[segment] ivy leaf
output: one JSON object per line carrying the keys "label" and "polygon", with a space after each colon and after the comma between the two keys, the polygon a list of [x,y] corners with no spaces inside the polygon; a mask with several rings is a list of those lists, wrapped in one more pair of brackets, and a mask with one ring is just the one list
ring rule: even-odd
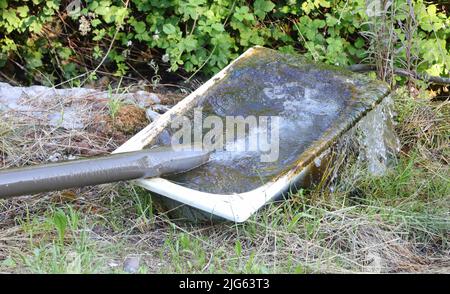
{"label": "ivy leaf", "polygon": [[35,16],[31,16],[33,17],[30,17],[29,22],[30,22],[28,26],[29,30],[34,33],[39,33],[42,29],[43,25]]}
{"label": "ivy leaf", "polygon": [[95,59],[99,59],[103,54],[102,50],[101,49],[97,44],[94,48],[93,56]]}
{"label": "ivy leaf", "polygon": [[302,3],[301,7],[302,9],[305,13],[307,16],[311,11],[313,8],[314,10],[314,4],[310,2],[306,1]]}
{"label": "ivy leaf", "polygon": [[175,26],[169,23],[168,24],[164,24],[163,27],[163,32],[167,34],[168,35],[170,35],[175,34],[176,30]]}
{"label": "ivy leaf", "polygon": [[224,30],[224,26],[220,23],[215,23],[210,26],[215,30],[219,32],[223,32]]}
{"label": "ivy leaf", "polygon": [[272,2],[267,0],[256,0],[254,3],[254,11],[257,16],[261,19],[263,19],[266,15],[266,13],[272,11],[272,10],[275,6],[276,5]]}
{"label": "ivy leaf", "polygon": [[0,8],[3,9],[7,8],[8,6],[8,1],[6,0],[0,0]]}
{"label": "ivy leaf", "polygon": [[23,18],[26,17],[29,11],[29,10],[28,6],[24,5],[25,6],[20,6],[16,8],[16,9],[19,14],[19,16]]}
{"label": "ivy leaf", "polygon": [[317,3],[315,4],[326,8],[330,8],[330,3],[328,1],[324,0],[319,0],[315,1]]}
{"label": "ivy leaf", "polygon": [[63,47],[58,50],[58,54],[61,59],[65,60],[69,59],[72,54],[72,50],[68,47]]}
{"label": "ivy leaf", "polygon": [[43,65],[42,60],[39,55],[38,57],[34,57],[30,58],[27,59],[27,67],[30,69],[35,69],[41,67]]}
{"label": "ivy leaf", "polygon": [[59,0],[58,2],[54,0],[48,0],[45,2],[47,7],[53,10],[57,10],[59,7]]}
{"label": "ivy leaf", "polygon": [[99,41],[106,35],[106,31],[105,29],[101,29],[99,30],[97,29],[93,31],[93,32],[95,36],[91,39],[94,41]]}
{"label": "ivy leaf", "polygon": [[95,13],[102,16],[106,16],[106,15],[110,14],[110,7],[106,6],[98,6],[95,10],[94,9]]}
{"label": "ivy leaf", "polygon": [[146,28],[146,26],[144,22],[140,21],[136,22],[133,25],[136,31],[136,33],[141,34],[145,32]]}
{"label": "ivy leaf", "polygon": [[101,20],[100,20],[96,18],[97,19],[93,19],[91,22],[91,26],[93,27],[96,27],[101,24]]}
{"label": "ivy leaf", "polygon": [[436,15],[436,10],[437,12],[436,5],[430,5],[427,7],[427,11],[429,15],[433,17],[434,16]]}
{"label": "ivy leaf", "polygon": [[7,52],[11,50],[12,51],[16,51],[17,49],[17,47],[14,41],[8,38],[6,38],[3,40],[3,44],[4,44],[1,48],[3,52]]}
{"label": "ivy leaf", "polygon": [[317,28],[321,28],[325,27],[326,23],[324,20],[318,19],[314,19],[312,24],[313,26],[313,27]]}
{"label": "ivy leaf", "polygon": [[197,48],[197,44],[198,44],[197,40],[191,35],[181,40],[178,45],[180,52],[187,51],[185,52],[189,52],[194,50]]}
{"label": "ivy leaf", "polygon": [[12,9],[8,9],[10,10],[5,10],[2,15],[3,19],[7,21],[10,25],[14,27],[18,27],[20,20],[16,15],[15,11]]}
{"label": "ivy leaf", "polygon": [[437,64],[434,64],[429,68],[425,71],[430,75],[438,76],[441,75],[441,74],[443,70],[443,64],[435,63]]}
{"label": "ivy leaf", "polygon": [[117,24],[123,24],[125,20],[128,16],[128,10],[125,8],[120,8],[114,13],[115,17],[115,20]]}
{"label": "ivy leaf", "polygon": [[358,37],[354,44],[355,48],[361,49],[365,44],[365,42],[363,38],[359,37]]}
{"label": "ivy leaf", "polygon": [[239,21],[241,22],[244,20],[252,21],[254,20],[254,16],[249,11],[249,7],[247,6],[243,6],[235,9],[234,17]]}
{"label": "ivy leaf", "polygon": [[327,13],[326,16],[326,22],[329,27],[330,27],[334,26],[340,22],[337,18]]}

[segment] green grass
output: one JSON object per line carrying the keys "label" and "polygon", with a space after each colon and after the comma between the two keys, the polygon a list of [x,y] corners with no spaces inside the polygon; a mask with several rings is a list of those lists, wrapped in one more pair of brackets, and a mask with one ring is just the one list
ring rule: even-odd
{"label": "green grass", "polygon": [[[401,137],[403,147],[396,165],[391,167],[386,174],[380,177],[369,176],[361,165],[349,164],[341,171],[332,193],[329,185],[324,184],[310,190],[301,190],[286,201],[271,204],[244,223],[192,224],[170,220],[165,213],[158,210],[146,191],[128,184],[116,184],[78,190],[74,199],[63,199],[60,193],[47,194],[30,198],[0,201],[0,272],[65,273],[124,273],[123,262],[129,256],[138,256],[140,260],[138,273],[287,273],[345,272],[450,272],[449,256],[450,202],[449,167],[441,155],[449,153],[443,137],[447,132],[440,127],[432,133],[421,133],[411,136],[411,129],[421,129],[420,123],[414,120],[413,114],[422,113],[400,98],[396,98],[400,120],[398,127],[399,133],[409,135]],[[433,109],[438,118],[445,114],[446,108],[423,102],[423,106]]]}
{"label": "green grass", "polygon": [[[113,90],[111,86],[109,86],[108,89],[108,108],[110,117],[114,120],[112,121],[114,121],[118,112],[122,106],[124,104],[123,103],[120,98],[117,97],[113,95]],[[119,86],[115,91],[117,95],[117,93],[119,90]]]}

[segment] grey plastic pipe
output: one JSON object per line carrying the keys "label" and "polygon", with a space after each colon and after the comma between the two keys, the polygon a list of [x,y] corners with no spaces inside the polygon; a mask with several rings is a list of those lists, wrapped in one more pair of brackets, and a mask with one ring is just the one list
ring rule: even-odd
{"label": "grey plastic pipe", "polygon": [[25,195],[85,186],[101,184],[125,180],[130,180],[142,178],[157,177],[167,174],[183,172],[194,168],[206,163],[209,159],[209,152],[201,151],[174,151],[170,149],[151,149],[140,151],[121,153],[100,157],[69,161],[19,168],[0,170],[0,198],[7,198],[15,196]]}

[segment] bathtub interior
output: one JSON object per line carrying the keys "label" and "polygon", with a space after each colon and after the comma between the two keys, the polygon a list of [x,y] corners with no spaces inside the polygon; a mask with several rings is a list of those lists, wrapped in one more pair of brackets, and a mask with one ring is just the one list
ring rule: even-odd
{"label": "bathtub interior", "polygon": [[[197,191],[220,194],[244,193],[255,189],[288,172],[295,164],[304,151],[320,139],[338,123],[342,123],[353,109],[361,106],[355,102],[367,83],[364,79],[355,79],[353,74],[308,62],[300,57],[283,54],[264,48],[257,48],[254,53],[238,60],[227,71],[224,77],[208,89],[184,115],[191,123],[191,140],[195,141],[194,123],[199,121],[203,124],[201,138],[204,139],[212,129],[223,130],[216,124],[208,125],[208,117],[212,121],[221,120],[224,131],[215,133],[211,138],[217,139],[220,133],[224,142],[224,148],[212,152],[210,161],[205,165],[187,172],[167,177],[171,182]],[[157,145],[170,145],[173,135],[180,132],[180,125],[173,124],[167,127],[161,132],[156,141]],[[238,131],[226,122],[229,117],[234,118],[241,117],[249,122],[242,137],[234,137],[232,141],[228,135]],[[256,148],[250,146],[250,139],[258,141]],[[278,129],[278,141],[275,133],[273,127]],[[262,141],[270,145],[264,147]],[[351,114],[346,121],[352,119]]]}

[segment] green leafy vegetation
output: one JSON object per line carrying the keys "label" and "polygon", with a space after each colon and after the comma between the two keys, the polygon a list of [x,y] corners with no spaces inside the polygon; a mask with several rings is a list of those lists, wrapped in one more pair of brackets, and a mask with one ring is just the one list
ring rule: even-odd
{"label": "green leafy vegetation", "polygon": [[[55,84],[71,79],[76,83],[96,79],[100,67],[113,72],[119,77],[131,72],[138,63],[149,68],[148,63],[156,59],[169,71],[183,70],[190,73],[202,72],[208,74],[217,72],[247,48],[254,45],[264,45],[284,51],[299,51],[315,60],[343,66],[367,61],[374,36],[373,29],[377,18],[368,16],[366,1],[290,0],[280,1],[258,0],[254,1],[228,0],[149,1],[143,0],[120,1],[116,0],[83,0],[79,9],[66,10],[68,1],[50,0],[16,1],[0,0],[0,66],[6,71],[19,67],[24,73],[15,77],[47,84]],[[404,1],[394,1],[390,21],[393,25],[393,49],[398,57],[395,63],[400,67],[412,63],[418,71],[434,75],[448,76],[450,67],[450,19],[448,6],[428,3],[422,0],[412,0],[412,8]]]}

